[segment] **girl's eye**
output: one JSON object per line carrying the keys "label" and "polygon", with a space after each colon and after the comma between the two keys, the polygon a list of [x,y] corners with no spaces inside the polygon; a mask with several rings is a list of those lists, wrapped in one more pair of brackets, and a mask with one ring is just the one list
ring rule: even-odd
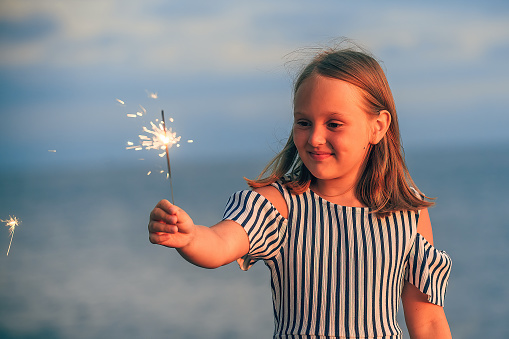
{"label": "girl's eye", "polygon": [[329,128],[335,129],[341,127],[342,125],[341,123],[333,122],[329,122],[328,125]]}
{"label": "girl's eye", "polygon": [[295,125],[298,126],[302,127],[306,127],[310,126],[310,123],[308,121],[302,120],[297,120],[299,121],[295,121]]}

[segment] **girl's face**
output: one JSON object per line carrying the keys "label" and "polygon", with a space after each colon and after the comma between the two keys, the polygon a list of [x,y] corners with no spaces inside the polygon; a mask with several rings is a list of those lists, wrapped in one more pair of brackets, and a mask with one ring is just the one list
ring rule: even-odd
{"label": "girl's face", "polygon": [[355,186],[360,175],[362,167],[376,128],[376,118],[367,114],[363,108],[363,99],[358,88],[344,81],[318,75],[312,75],[301,84],[295,95],[294,112],[293,139],[300,157],[304,164],[318,181],[333,183],[340,189],[340,187],[351,189]]}

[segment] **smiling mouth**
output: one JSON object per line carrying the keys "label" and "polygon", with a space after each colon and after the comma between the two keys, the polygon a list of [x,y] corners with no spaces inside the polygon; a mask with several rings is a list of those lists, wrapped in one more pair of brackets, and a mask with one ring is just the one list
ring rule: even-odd
{"label": "smiling mouth", "polygon": [[333,154],[334,153],[326,152],[308,152],[309,156],[314,160],[319,161],[324,160],[332,156]]}

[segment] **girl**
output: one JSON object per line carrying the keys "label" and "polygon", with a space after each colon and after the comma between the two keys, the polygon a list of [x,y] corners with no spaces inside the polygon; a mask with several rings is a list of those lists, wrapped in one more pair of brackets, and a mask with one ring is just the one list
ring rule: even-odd
{"label": "girl", "polygon": [[395,106],[385,75],[376,60],[365,52],[351,49],[325,51],[317,55],[298,77],[294,89],[294,125],[286,145],[256,180],[247,180],[252,189],[234,193],[227,204],[223,220],[210,228],[196,225],[183,210],[165,200],[160,201],[150,215],[149,236],[151,243],[176,248],[181,255],[193,264],[212,269],[236,260],[246,271],[256,260],[263,260],[270,270],[275,323],[274,338],[401,338],[402,332],[396,320],[398,305],[402,301],[408,330],[412,338],[451,338],[450,330],[442,307],[451,265],[449,256],[433,247],[432,229],[427,209],[432,204],[415,186],[404,163]]}

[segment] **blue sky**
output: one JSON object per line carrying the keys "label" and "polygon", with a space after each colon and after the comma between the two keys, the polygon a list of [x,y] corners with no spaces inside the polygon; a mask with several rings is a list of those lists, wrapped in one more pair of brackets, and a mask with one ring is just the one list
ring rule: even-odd
{"label": "blue sky", "polygon": [[[141,156],[125,149],[126,142],[135,139],[144,124],[159,117],[161,108],[175,120],[173,127],[184,140],[192,139],[196,142],[171,151],[173,157],[220,158],[239,153],[265,152],[278,149],[280,141],[286,137],[291,121],[291,85],[294,72],[310,53],[291,53],[302,48],[326,45],[334,38],[345,36],[366,47],[382,60],[395,97],[405,145],[409,147],[509,144],[507,99],[509,92],[509,7],[505,1],[394,2],[294,1],[165,1],[161,0],[121,1],[0,0],[0,165],[5,166],[37,166],[130,161]],[[142,104],[148,111],[144,119],[130,119],[125,116],[139,109]],[[147,97],[150,92],[158,92],[158,100]],[[126,105],[120,105],[115,98],[123,100]]]}

